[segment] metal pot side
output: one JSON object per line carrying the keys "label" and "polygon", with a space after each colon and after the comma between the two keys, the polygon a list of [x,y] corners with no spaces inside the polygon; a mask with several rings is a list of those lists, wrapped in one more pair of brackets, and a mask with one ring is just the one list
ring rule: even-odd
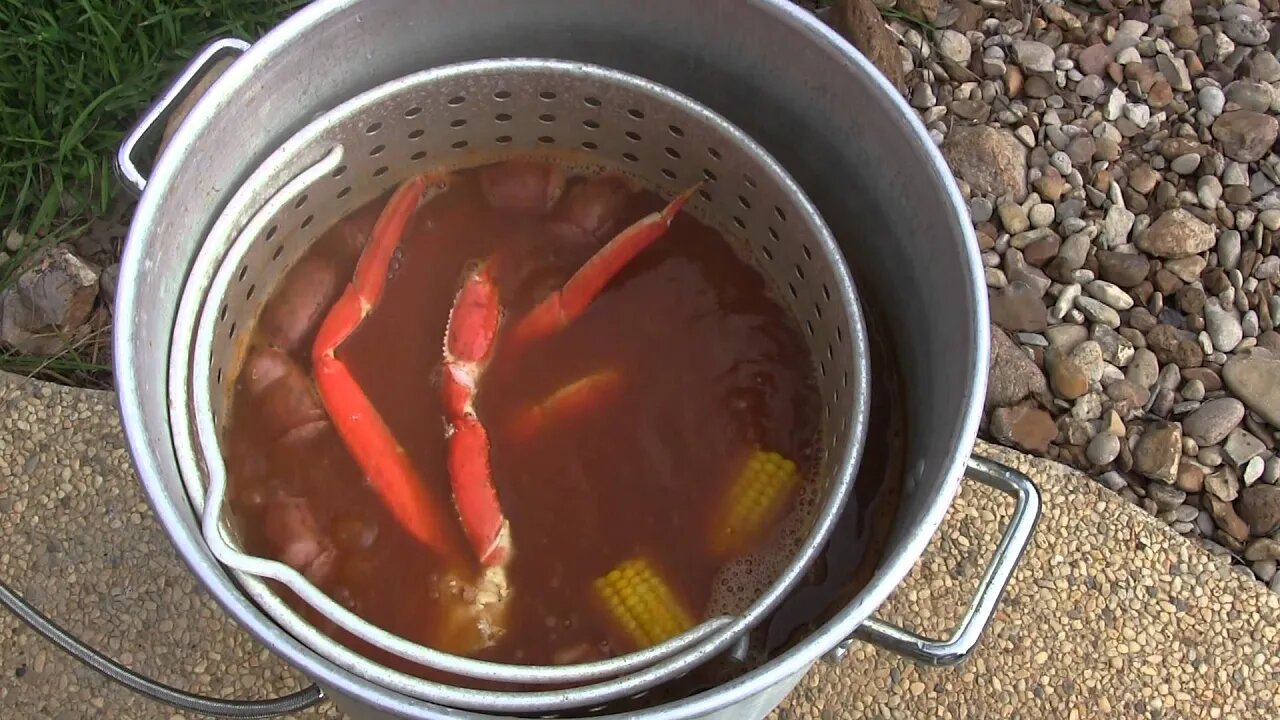
{"label": "metal pot side", "polygon": [[[256,608],[209,552],[180,476],[168,424],[165,357],[185,276],[197,247],[233,191],[270,152],[317,114],[365,89],[424,68],[487,57],[535,56],[595,63],[652,79],[701,102],[750,134],[787,169],[814,202],[840,244],[866,305],[884,316],[903,367],[911,457],[894,532],[875,578],[855,600],[804,642],[763,667],[715,690],[628,717],[675,718],[762,718],[785,697],[811,665],[857,632],[893,642],[892,629],[868,619],[915,564],[951,504],[974,442],[982,409],[988,360],[986,289],[971,226],[948,169],[909,107],[868,61],[818,20],[784,0],[636,0],[602,3],[597,0],[317,0],[255,43],[214,82],[174,134],[146,184],[127,241],[120,288],[117,299],[115,352],[121,412],[132,456],[155,512],[180,554],[218,602],[264,644],[319,683],[352,717],[479,718],[487,716],[429,705],[359,679],[300,645]],[[970,609],[974,617],[982,600],[994,604],[1039,512],[1033,490],[1023,490],[1018,502],[1022,521],[991,580],[1000,586]],[[897,649],[919,644],[906,632]]]}

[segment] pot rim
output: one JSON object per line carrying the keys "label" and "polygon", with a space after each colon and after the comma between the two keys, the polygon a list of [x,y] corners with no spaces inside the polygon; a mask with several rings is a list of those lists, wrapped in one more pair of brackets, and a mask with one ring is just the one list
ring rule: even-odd
{"label": "pot rim", "polygon": [[[728,707],[804,670],[862,625],[899,585],[925,550],[955,498],[968,456],[973,451],[983,408],[989,361],[989,314],[975,235],[958,188],[940,152],[904,98],[864,56],[811,13],[784,0],[740,0],[805,36],[836,65],[874,85],[891,112],[904,119],[911,142],[928,162],[930,173],[948,200],[947,214],[964,244],[964,274],[975,313],[974,376],[968,390],[963,416],[950,443],[954,448],[943,479],[919,527],[885,553],[875,575],[855,599],[793,647],[763,665],[711,690],[648,709],[665,712],[667,718],[691,718]],[[286,633],[249,600],[227,572],[213,558],[201,534],[194,508],[168,502],[163,477],[149,445],[158,441],[171,444],[171,438],[148,438],[144,430],[142,391],[159,380],[120,371],[132,367],[141,352],[132,323],[117,325],[112,349],[116,358],[117,401],[130,455],[153,510],[178,553],[209,593],[243,628],[287,662],[321,684],[346,695],[374,700],[384,710],[404,712],[439,711],[445,708],[408,697],[356,677],[311,650]],[[317,0],[275,26],[220,76],[173,135],[167,150],[157,161],[130,226],[121,267],[124,276],[141,276],[151,266],[142,239],[157,220],[162,198],[210,117],[236,102],[236,89],[252,82],[255,74],[300,32],[326,18],[346,12],[355,0]],[[116,317],[133,317],[144,301],[133,284],[121,285],[115,303]],[[488,715],[448,709],[457,718],[484,718]]]}

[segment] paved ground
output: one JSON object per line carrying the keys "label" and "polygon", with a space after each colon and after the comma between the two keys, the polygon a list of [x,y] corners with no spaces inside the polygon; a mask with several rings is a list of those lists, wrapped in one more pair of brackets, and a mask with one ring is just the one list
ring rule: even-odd
{"label": "paved ground", "polygon": [[[777,718],[1240,718],[1280,717],[1280,596],[1269,593],[1087,478],[1062,466],[983,445],[981,451],[1032,473],[1044,491],[1045,513],[1039,532],[978,654],[958,670],[929,670],[867,647],[858,647],[840,665],[815,668],[777,714]],[[296,688],[295,676],[229,623],[188,577],[153,522],[130,469],[111,395],[31,383],[0,374],[0,576],[72,630],[129,664],[167,682],[221,695],[260,696]],[[0,617],[0,718],[67,720],[88,717],[165,719],[182,716],[135,698],[61,656],[10,617]],[[957,616],[1001,527],[1005,504],[992,493],[968,487],[914,574],[884,610],[885,618],[940,632]],[[338,716],[330,708],[306,717]]]}

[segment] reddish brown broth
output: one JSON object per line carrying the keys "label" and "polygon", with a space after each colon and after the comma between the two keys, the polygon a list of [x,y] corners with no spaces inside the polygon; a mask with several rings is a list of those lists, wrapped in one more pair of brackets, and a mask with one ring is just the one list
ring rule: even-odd
{"label": "reddish brown broth", "polygon": [[[515,551],[509,570],[513,592],[503,637],[477,657],[504,662],[554,663],[563,651],[586,645],[594,658],[633,649],[595,603],[590,583],[623,561],[640,554],[652,560],[694,614],[704,614],[719,566],[705,551],[709,519],[748,451],[757,445],[781,452],[811,474],[821,406],[804,337],[757,272],[716,232],[683,213],[660,240],[616,277],[580,320],[517,356],[504,353],[500,338],[476,399],[479,415],[491,432],[494,481],[511,526]],[[419,209],[408,228],[382,302],[338,351],[441,503],[450,509],[439,379],[446,318],[466,263],[499,254],[507,325],[566,279],[600,244],[554,232],[539,217],[490,209],[473,174],[465,173],[448,191]],[[274,557],[272,534],[282,525],[262,499],[282,495],[304,499],[323,534],[336,546],[335,569],[319,584],[324,591],[374,624],[426,644],[440,613],[438,560],[398,525],[372,490],[331,427],[290,446],[263,442],[266,411],[241,378],[233,391],[231,418],[226,430],[232,506],[247,551]],[[610,367],[624,377],[621,393],[581,417],[560,418],[528,446],[513,442],[503,421],[568,382]],[[341,283],[349,280],[356,258],[350,225],[338,224],[308,252],[309,257],[337,263]],[[393,667],[435,680],[442,676],[379,652],[341,631],[286,592],[297,609],[340,642]],[[654,193],[632,194],[616,230],[664,204]],[[385,201],[384,197],[355,214],[367,225]],[[293,358],[307,369],[308,335]]]}

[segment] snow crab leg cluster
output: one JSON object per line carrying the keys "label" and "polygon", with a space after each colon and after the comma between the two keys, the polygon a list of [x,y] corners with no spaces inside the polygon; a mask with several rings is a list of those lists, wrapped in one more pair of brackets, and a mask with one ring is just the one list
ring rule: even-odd
{"label": "snow crab leg cluster", "polygon": [[[340,356],[340,347],[379,308],[399,246],[413,215],[426,200],[449,186],[451,176],[434,172],[410,178],[397,187],[367,233],[356,233],[364,242],[349,283],[338,278],[331,262],[291,275],[281,301],[263,311],[263,327],[287,351],[300,351],[309,339],[315,392],[297,392],[299,368],[271,373],[285,377],[291,405],[281,412],[298,416],[282,422],[294,436],[313,426],[331,425],[397,522],[419,542],[437,552],[452,569],[477,561],[483,572],[478,582],[458,593],[467,599],[457,618],[482,634],[481,647],[501,631],[500,613],[509,593],[505,571],[515,550],[515,537],[501,505],[490,462],[489,432],[475,405],[487,366],[496,352],[517,354],[575,321],[634,258],[662,237],[698,186],[686,190],[661,208],[612,235],[631,189],[617,177],[595,177],[566,191],[566,176],[554,165],[529,161],[509,161],[481,169],[481,187],[488,204],[496,210],[529,212],[544,216],[553,234],[589,241],[599,249],[560,286],[520,317],[511,317],[503,303],[503,274],[518,269],[519,261],[499,252],[468,265],[450,310],[443,342],[442,394],[452,506],[434,495],[403,447]],[[595,405],[619,387],[621,376],[605,369],[564,387],[507,421],[517,437],[530,438],[560,414]],[[305,560],[306,573],[314,582],[332,562],[332,549],[310,531],[308,543],[283,558]],[[270,368],[283,367],[287,356],[278,349],[267,349]],[[470,549],[459,547],[452,523],[459,523]],[[246,368],[264,364],[262,357],[249,357]]]}

